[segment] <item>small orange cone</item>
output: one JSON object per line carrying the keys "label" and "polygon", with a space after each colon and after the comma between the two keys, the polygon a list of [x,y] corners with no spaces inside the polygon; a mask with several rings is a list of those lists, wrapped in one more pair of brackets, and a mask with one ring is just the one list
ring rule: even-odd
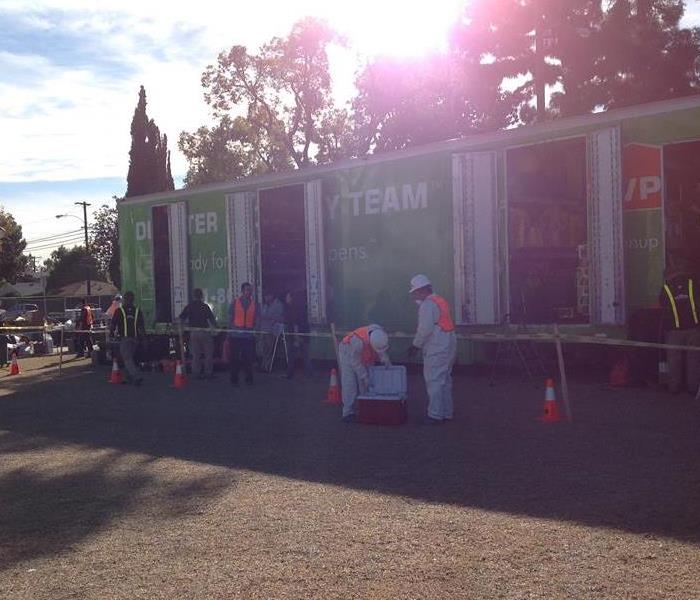
{"label": "small orange cone", "polygon": [[184,388],[186,384],[186,379],[183,373],[182,364],[179,359],[176,363],[175,373],[174,380],[172,387],[176,389]]}
{"label": "small orange cone", "polygon": [[340,390],[338,385],[337,372],[335,368],[332,368],[330,376],[330,383],[326,399],[325,398],[324,403],[333,405],[337,405],[341,404]]}
{"label": "small orange cone", "polygon": [[546,387],[543,412],[543,416],[539,419],[545,423],[554,423],[562,420],[555,394],[554,385],[554,381],[551,379],[546,379]]}
{"label": "small orange cone", "polygon": [[118,365],[117,359],[113,359],[113,364],[111,373],[108,382],[111,384],[121,384],[123,381],[123,377]]}
{"label": "small orange cone", "polygon": [[609,385],[616,387],[623,387],[628,385],[628,362],[624,359],[620,359],[615,364],[611,370],[609,377]]}
{"label": "small orange cone", "polygon": [[20,370],[17,358],[16,352],[13,352],[12,355],[11,363],[11,367],[9,375],[11,376],[20,374]]}

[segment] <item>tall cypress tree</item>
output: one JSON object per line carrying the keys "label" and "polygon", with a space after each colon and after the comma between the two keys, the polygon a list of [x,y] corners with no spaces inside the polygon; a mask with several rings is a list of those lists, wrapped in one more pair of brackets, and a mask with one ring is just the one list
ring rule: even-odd
{"label": "tall cypress tree", "polygon": [[131,124],[131,134],[132,140],[130,152],[130,161],[127,179],[127,188],[126,197],[166,191],[175,189],[170,167],[170,153],[167,148],[167,136],[161,134],[154,120],[148,118],[146,111],[146,92],[142,85],[139,92],[139,98]]}

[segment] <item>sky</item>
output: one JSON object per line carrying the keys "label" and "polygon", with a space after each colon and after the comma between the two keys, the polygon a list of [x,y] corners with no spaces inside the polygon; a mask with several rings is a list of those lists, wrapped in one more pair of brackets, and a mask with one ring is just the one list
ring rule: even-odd
{"label": "sky", "polygon": [[357,61],[380,52],[412,54],[443,46],[449,26],[466,0],[437,0],[431,4],[401,0],[355,0],[347,3],[313,0],[220,3],[213,0],[180,3],[139,0],[0,0],[0,161],[0,202],[20,223],[33,255],[46,257],[62,238],[48,238],[80,228],[80,221],[72,218],[55,219],[56,213],[81,214],[74,202],[88,201],[94,209],[125,191],[130,141],[129,128],[141,83],[146,87],[149,115],[168,136],[176,187],[180,187],[188,165],[177,149],[178,134],[211,122],[199,79],[205,67],[215,61],[218,53],[238,43],[254,49],[275,36],[287,35],[295,21],[307,15],[324,18],[349,39],[349,48],[335,51],[330,57],[339,101],[350,98]]}
{"label": "sky", "polygon": [[[238,43],[255,49],[274,36],[286,35],[295,21],[307,15],[322,17],[348,38],[349,48],[334,50],[330,56],[337,101],[349,100],[358,63],[377,53],[416,54],[444,47],[449,27],[468,0],[354,0],[350,2],[327,0],[268,0],[264,2],[220,2],[208,0],[186,3],[137,0],[0,0],[0,202],[20,223],[33,255],[45,258],[63,239],[75,244],[81,222],[73,217],[56,220],[57,213],[82,216],[77,201],[90,201],[92,210],[125,191],[130,141],[129,128],[141,83],[146,87],[149,115],[168,136],[176,187],[180,187],[188,165],[177,149],[178,134],[211,122],[199,79],[205,67],[215,61],[218,53]],[[700,0],[688,1],[687,24],[700,24]]]}

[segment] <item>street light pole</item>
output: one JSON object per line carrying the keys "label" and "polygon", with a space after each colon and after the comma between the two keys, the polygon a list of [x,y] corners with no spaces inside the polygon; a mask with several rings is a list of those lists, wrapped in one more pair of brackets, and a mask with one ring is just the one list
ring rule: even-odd
{"label": "street light pole", "polygon": [[86,288],[87,296],[91,296],[91,285],[90,276],[89,255],[88,228],[87,215],[87,207],[91,204],[86,202],[82,202],[75,202],[74,205],[81,205],[83,208],[83,213],[84,231],[85,239],[86,265]]}

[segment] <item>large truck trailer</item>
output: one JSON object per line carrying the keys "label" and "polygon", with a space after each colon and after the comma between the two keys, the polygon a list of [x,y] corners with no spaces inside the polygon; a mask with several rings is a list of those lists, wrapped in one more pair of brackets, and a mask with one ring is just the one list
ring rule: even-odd
{"label": "large truck trailer", "polygon": [[[407,294],[409,278],[418,272],[428,274],[438,292],[451,301],[457,324],[466,331],[494,329],[507,322],[538,327],[559,324],[560,329],[623,335],[629,314],[656,305],[666,262],[682,258],[700,260],[700,96],[696,96],[569,118],[358,159],[201,187],[125,199],[118,205],[123,289],[133,290],[149,325],[171,322],[184,307],[193,288],[200,287],[217,315],[223,319],[242,282],[251,282],[259,300],[262,290],[305,293],[312,327],[325,332],[332,321],[340,330],[376,321],[392,332],[412,332],[417,312]],[[468,363],[474,355],[463,347],[460,360]]]}

